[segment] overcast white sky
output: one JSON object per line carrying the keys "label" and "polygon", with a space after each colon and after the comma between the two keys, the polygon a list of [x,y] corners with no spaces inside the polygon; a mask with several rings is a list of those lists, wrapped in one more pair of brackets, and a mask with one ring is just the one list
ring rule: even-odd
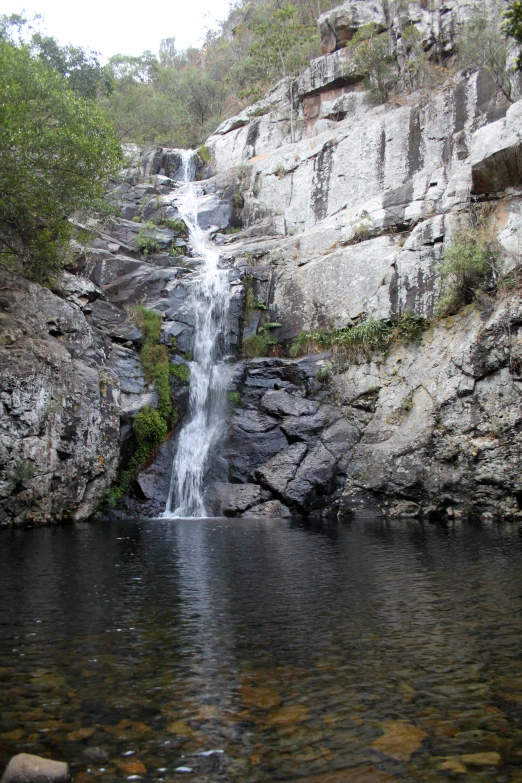
{"label": "overcast white sky", "polygon": [[44,27],[47,33],[55,37],[63,44],[69,43],[90,48],[101,53],[106,58],[118,53],[137,55],[147,49],[157,53],[161,39],[174,36],[179,49],[199,45],[207,29],[215,26],[217,21],[225,17],[231,0],[155,0],[149,3],[111,0],[3,0],[0,4],[2,13],[19,13],[24,9],[29,16],[36,12],[44,17]]}

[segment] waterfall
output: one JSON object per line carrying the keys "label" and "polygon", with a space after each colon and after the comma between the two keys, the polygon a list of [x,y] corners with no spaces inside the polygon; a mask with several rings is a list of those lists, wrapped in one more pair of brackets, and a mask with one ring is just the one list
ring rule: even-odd
{"label": "waterfall", "polygon": [[176,205],[188,228],[190,244],[194,252],[203,262],[199,273],[191,284],[191,291],[187,302],[195,316],[195,326],[193,360],[191,366],[188,418],[181,431],[173,464],[169,493],[164,518],[206,517],[203,497],[203,485],[209,452],[216,443],[223,429],[228,373],[224,361],[226,350],[227,316],[230,296],[227,271],[219,268],[219,253],[205,232],[198,226],[198,204],[200,196],[200,186],[194,182],[195,172],[194,152],[181,150],[183,183],[180,187]]}

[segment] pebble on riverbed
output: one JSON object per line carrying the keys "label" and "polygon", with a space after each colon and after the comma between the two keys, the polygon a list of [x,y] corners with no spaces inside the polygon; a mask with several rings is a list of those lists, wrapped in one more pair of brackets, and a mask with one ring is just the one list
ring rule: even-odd
{"label": "pebble on riverbed", "polygon": [[13,757],[10,761],[1,779],[0,783],[66,783],[69,779],[69,767],[67,763],[52,760],[29,754],[22,753]]}

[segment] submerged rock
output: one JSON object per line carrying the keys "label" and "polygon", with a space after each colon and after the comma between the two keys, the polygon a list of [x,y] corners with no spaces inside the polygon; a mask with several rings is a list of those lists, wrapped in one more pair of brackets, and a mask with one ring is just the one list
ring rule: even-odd
{"label": "submerged rock", "polygon": [[52,760],[29,754],[23,753],[17,755],[11,759],[1,779],[1,783],[66,783],[69,779],[69,767],[67,763]]}

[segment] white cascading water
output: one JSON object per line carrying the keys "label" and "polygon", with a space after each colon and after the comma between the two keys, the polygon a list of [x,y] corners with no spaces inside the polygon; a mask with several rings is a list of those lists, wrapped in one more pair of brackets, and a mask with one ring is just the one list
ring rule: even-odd
{"label": "white cascading water", "polygon": [[203,261],[200,271],[192,283],[188,303],[195,317],[195,326],[193,360],[191,364],[189,407],[188,418],[180,433],[176,454],[173,463],[169,493],[164,517],[171,518],[206,517],[203,493],[203,485],[209,452],[218,439],[223,427],[228,379],[227,368],[223,361],[226,350],[227,319],[230,295],[227,271],[219,268],[219,253],[204,231],[198,226],[198,203],[200,196],[199,186],[194,182],[195,172],[195,157],[192,151],[181,150],[183,182],[179,189],[176,205],[188,228],[190,244],[196,256]]}

